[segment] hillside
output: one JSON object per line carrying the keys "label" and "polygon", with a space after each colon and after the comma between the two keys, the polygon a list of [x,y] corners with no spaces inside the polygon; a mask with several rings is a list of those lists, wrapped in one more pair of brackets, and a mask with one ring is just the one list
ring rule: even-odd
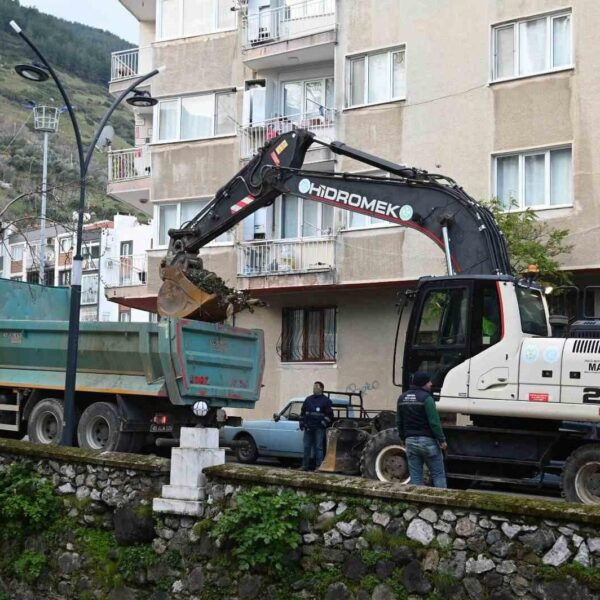
{"label": "hillside", "polygon": [[[60,107],[63,103],[53,82],[31,83],[17,76],[13,65],[31,61],[30,51],[7,24],[13,18],[35,42],[58,72],[75,106],[85,145],[89,142],[98,123],[113,99],[108,93],[111,51],[129,48],[131,44],[108,32],[63,20],[20,5],[15,0],[0,0],[0,209],[21,193],[40,190],[42,168],[42,134],[34,131],[31,110],[22,105],[28,101]],[[62,114],[58,133],[50,138],[48,186],[51,192],[48,205],[49,218],[67,225],[78,202],[78,168],[75,141],[68,115]],[[117,211],[128,212],[128,208],[105,196],[107,156],[96,151],[90,170],[86,211],[98,218],[111,218]],[[31,199],[17,202],[1,219],[13,223],[21,230],[36,224],[31,218],[39,214],[39,195]],[[131,111],[122,105],[110,121],[116,132],[114,147],[119,148],[133,145],[133,120]]]}

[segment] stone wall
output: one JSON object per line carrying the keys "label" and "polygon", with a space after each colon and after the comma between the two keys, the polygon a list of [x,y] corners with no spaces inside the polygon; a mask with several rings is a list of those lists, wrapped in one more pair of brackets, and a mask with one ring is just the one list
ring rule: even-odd
{"label": "stone wall", "polygon": [[[0,465],[24,461],[52,482],[64,505],[64,519],[46,533],[24,539],[24,548],[47,556],[42,574],[37,578],[18,577],[2,562],[2,587],[9,600],[134,600],[281,600],[318,599],[335,600],[478,599],[600,600],[600,508],[503,495],[400,486],[349,477],[229,464],[207,469],[206,497],[198,517],[150,514],[151,529],[145,533],[132,525],[140,515],[129,507],[150,506],[150,497],[158,495],[161,484],[167,483],[168,460],[130,455],[101,455],[77,449],[56,449],[0,440]],[[297,525],[300,543],[285,556],[285,568],[278,572],[269,564],[241,571],[233,546],[214,534],[217,523],[234,511],[246,493],[258,487],[273,498],[290,490],[303,507]],[[11,552],[10,544],[4,541],[3,556]]]}

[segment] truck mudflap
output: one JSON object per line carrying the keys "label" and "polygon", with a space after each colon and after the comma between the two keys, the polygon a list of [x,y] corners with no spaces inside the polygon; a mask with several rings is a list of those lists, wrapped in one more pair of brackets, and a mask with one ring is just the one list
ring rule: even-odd
{"label": "truck mudflap", "polygon": [[166,319],[159,324],[161,331],[161,359],[170,400],[175,404],[192,405],[199,400],[205,400],[210,408],[221,407],[252,408],[259,399],[264,361],[264,340],[262,331],[239,328],[221,324],[203,322],[186,319]]}

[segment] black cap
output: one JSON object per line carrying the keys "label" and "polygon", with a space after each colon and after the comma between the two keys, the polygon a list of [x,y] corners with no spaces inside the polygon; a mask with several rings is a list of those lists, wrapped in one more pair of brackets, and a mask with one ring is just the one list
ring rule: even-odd
{"label": "black cap", "polygon": [[424,372],[418,371],[413,374],[412,381],[414,385],[418,387],[422,387],[431,381],[429,375]]}

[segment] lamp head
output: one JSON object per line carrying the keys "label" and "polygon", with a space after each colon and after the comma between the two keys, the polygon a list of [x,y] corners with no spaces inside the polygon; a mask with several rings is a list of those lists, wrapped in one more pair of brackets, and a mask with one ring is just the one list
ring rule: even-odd
{"label": "lamp head", "polygon": [[139,108],[148,108],[153,106],[157,104],[159,101],[152,97],[149,92],[135,89],[131,97],[127,98],[126,102],[130,105]]}
{"label": "lamp head", "polygon": [[49,76],[48,71],[44,68],[36,64],[32,63],[33,64],[20,64],[15,66],[15,71],[22,77],[30,81],[38,82],[42,82],[48,80]]}

